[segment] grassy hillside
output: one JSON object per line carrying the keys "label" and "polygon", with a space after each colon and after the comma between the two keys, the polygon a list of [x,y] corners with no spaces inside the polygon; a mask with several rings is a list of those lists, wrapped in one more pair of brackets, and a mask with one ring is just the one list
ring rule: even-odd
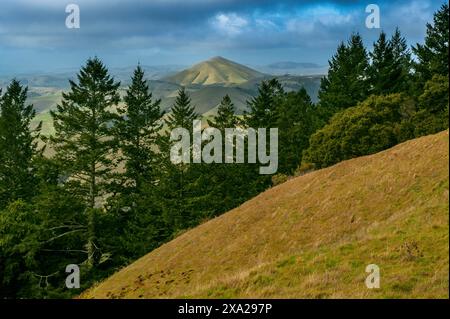
{"label": "grassy hillside", "polygon": [[[441,133],[406,142],[384,152],[343,162],[335,166],[292,179],[263,193],[239,207],[182,235],[145,256],[81,296],[85,298],[168,298],[176,297],[273,298],[376,298],[431,297],[448,298],[449,273],[448,166],[448,130]],[[365,266],[376,263],[381,269],[381,288],[369,290],[364,283],[366,277]]]}
{"label": "grassy hillside", "polygon": [[172,76],[166,78],[167,81],[186,86],[194,84],[208,85],[215,84],[239,84],[247,82],[249,80],[263,76],[263,74],[255,70],[249,68],[245,66],[223,58],[221,57],[215,57],[211,59],[200,63],[188,69],[182,71]]}

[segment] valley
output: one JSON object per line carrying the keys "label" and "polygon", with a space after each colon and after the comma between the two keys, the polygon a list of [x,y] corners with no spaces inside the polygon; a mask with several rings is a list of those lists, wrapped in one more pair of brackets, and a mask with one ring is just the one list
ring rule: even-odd
{"label": "valley", "polygon": [[[182,70],[182,66],[174,65],[162,67],[143,66],[147,78],[154,97],[161,100],[161,107],[164,111],[169,112],[179,89],[184,85],[189,93],[193,104],[197,113],[206,117],[216,114],[217,107],[224,95],[228,94],[235,106],[236,114],[242,114],[246,109],[246,101],[257,95],[258,86],[261,81],[276,77],[287,91],[296,91],[304,86],[314,103],[318,101],[317,97],[322,75],[272,75],[263,73],[221,57],[215,57],[197,64],[189,68]],[[23,75],[17,77],[22,83],[29,86],[29,101],[34,107],[37,112],[37,116],[34,121],[35,125],[42,120],[43,126],[42,134],[46,135],[54,133],[49,112],[59,103],[62,97],[62,92],[69,88],[69,80],[74,78],[76,70],[52,75]],[[124,95],[133,71],[133,67],[113,68],[111,72],[117,80],[122,81],[121,95]],[[0,76],[0,87],[6,87],[9,78]]]}

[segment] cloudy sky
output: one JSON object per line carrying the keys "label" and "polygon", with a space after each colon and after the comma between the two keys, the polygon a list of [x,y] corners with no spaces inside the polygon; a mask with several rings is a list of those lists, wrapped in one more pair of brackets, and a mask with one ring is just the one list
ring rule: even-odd
{"label": "cloudy sky", "polygon": [[[218,55],[249,65],[262,65],[282,61],[309,62],[325,65],[340,41],[346,40],[352,32],[360,32],[369,47],[379,34],[380,29],[366,29],[366,5],[373,3],[379,5],[381,12],[381,28],[390,34],[398,25],[410,44],[423,41],[426,22],[432,21],[432,14],[446,1],[438,0],[371,0],[367,1],[259,0],[69,0],[2,0],[0,4],[0,74],[17,74],[27,72],[53,72],[81,66],[86,58],[96,55],[100,57],[109,65],[115,67],[135,65],[138,61],[147,65],[161,65],[174,64],[188,65]],[[80,29],[68,29],[65,24],[66,16],[65,7],[72,2],[80,7]]]}

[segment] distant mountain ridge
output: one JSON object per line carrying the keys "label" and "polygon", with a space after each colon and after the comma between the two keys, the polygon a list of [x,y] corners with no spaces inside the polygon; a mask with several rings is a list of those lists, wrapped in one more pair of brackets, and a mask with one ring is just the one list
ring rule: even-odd
{"label": "distant mountain ridge", "polygon": [[[189,93],[196,112],[201,115],[210,116],[216,114],[218,105],[224,96],[228,94],[234,103],[236,114],[242,114],[247,108],[247,101],[258,94],[258,87],[262,80],[277,78],[287,92],[296,91],[304,86],[314,103],[318,101],[318,92],[322,75],[308,75],[304,76],[291,74],[287,72],[279,73],[261,72],[222,57],[214,57],[183,70],[181,65],[142,66],[154,98],[161,99],[161,107],[165,112],[170,111],[180,88],[184,86]],[[63,92],[69,89],[69,79],[75,79],[77,70],[64,70],[64,72],[52,74],[24,74],[16,76],[21,83],[29,87],[29,103],[33,104],[38,114],[36,121],[42,121],[47,133],[53,131],[51,120],[48,111],[55,108],[56,104],[60,102]],[[130,82],[135,66],[110,68],[110,72],[116,81],[121,81],[121,95],[125,94],[126,89]],[[6,87],[11,79],[9,76],[0,76],[0,87]]]}
{"label": "distant mountain ridge", "polygon": [[268,67],[275,69],[286,69],[305,68],[320,68],[320,65],[316,64],[317,63],[304,62],[300,62],[282,61],[284,62],[279,62],[273,63],[268,65]]}

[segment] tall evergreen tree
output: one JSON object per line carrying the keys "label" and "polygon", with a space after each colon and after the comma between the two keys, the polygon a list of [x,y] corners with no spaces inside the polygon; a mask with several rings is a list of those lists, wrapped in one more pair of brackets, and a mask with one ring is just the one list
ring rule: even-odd
{"label": "tall evergreen tree", "polygon": [[374,43],[373,51],[369,53],[371,60],[371,64],[368,69],[369,80],[371,85],[370,92],[377,95],[383,94],[391,91],[395,83],[392,78],[392,73],[395,72],[394,67],[394,61],[393,48],[387,39],[385,32],[381,32],[377,42]]}
{"label": "tall evergreen tree", "polygon": [[258,88],[258,95],[254,97],[249,101],[247,101],[247,105],[248,111],[246,111],[244,121],[246,126],[254,128],[272,128],[277,126],[275,126],[277,119],[277,108],[285,94],[282,86],[276,78],[266,81],[262,81]]}
{"label": "tall evergreen tree", "polygon": [[380,95],[404,92],[408,90],[410,86],[410,54],[405,40],[402,36],[398,28],[397,28],[391,39],[387,40],[386,34],[381,32],[378,40],[374,44],[373,52],[370,52],[371,63],[368,69],[368,73],[370,85],[370,94]]}
{"label": "tall evergreen tree", "polygon": [[422,89],[425,82],[431,79],[434,74],[448,76],[449,70],[448,62],[449,56],[449,4],[443,4],[441,8],[434,14],[433,24],[427,23],[427,28],[425,42],[424,44],[418,44],[413,48],[413,52],[417,57],[417,62],[414,63],[415,75],[416,80]]}
{"label": "tall evergreen tree", "polygon": [[393,84],[394,88],[392,91],[393,93],[406,92],[410,90],[411,86],[411,68],[412,66],[411,53],[409,49],[405,38],[401,34],[399,28],[396,29],[390,40],[390,44],[392,48],[394,61]]}
{"label": "tall evergreen tree", "polygon": [[335,112],[339,110],[354,106],[359,102],[364,100],[368,95],[367,74],[368,64],[368,55],[361,38],[360,34],[353,34],[347,44],[341,43],[338,47],[336,53],[329,62],[329,68],[328,75],[322,79],[319,94],[320,105],[326,116],[330,116]]}
{"label": "tall evergreen tree", "polygon": [[315,109],[305,88],[302,87],[298,92],[289,92],[279,108],[279,115],[277,125],[279,132],[279,161],[278,172],[287,175],[291,175],[300,163],[303,150],[307,148],[309,144],[309,136],[314,132],[317,127],[317,122],[315,118]]}
{"label": "tall evergreen tree", "polygon": [[155,166],[157,162],[157,153],[155,147],[159,133],[162,127],[162,117],[163,113],[160,109],[161,99],[153,100],[152,94],[144,77],[144,72],[139,65],[134,72],[131,85],[128,89],[124,98],[125,106],[118,108],[118,113],[122,117],[117,126],[121,150],[123,154],[125,162],[125,177],[130,181],[135,192],[139,192],[141,188],[143,181],[150,181],[154,175]]}
{"label": "tall evergreen tree", "polygon": [[197,192],[197,173],[192,164],[181,163],[177,164],[173,163],[170,158],[170,150],[173,143],[170,140],[170,134],[173,129],[182,127],[188,130],[192,142],[192,136],[193,120],[200,118],[195,111],[195,107],[191,104],[191,100],[185,88],[181,88],[173,106],[165,121],[168,130],[166,134],[161,138],[160,145],[162,160],[160,168],[161,177],[158,185],[158,190],[161,202],[164,220],[174,232],[179,231],[196,224],[202,209],[196,202],[199,195]]}
{"label": "tall evergreen tree", "polygon": [[12,80],[3,96],[0,90],[0,209],[4,208],[9,202],[19,199],[29,200],[34,193],[36,187],[35,172],[33,162],[33,158],[38,154],[37,143],[37,139],[40,129],[40,124],[33,129],[29,128],[35,115],[35,111],[32,105],[26,105],[27,93],[27,88],[22,86],[17,80]]}
{"label": "tall evergreen tree", "polygon": [[229,95],[225,95],[222,100],[218,108],[217,113],[213,120],[208,120],[209,126],[217,128],[222,131],[226,128],[233,128],[237,126],[239,121],[235,114],[235,108],[233,104]]}
{"label": "tall evergreen tree", "polygon": [[[244,114],[244,118],[242,122],[243,126],[247,128],[252,128],[256,130],[259,128],[266,128],[268,133],[270,128],[278,128],[279,109],[285,98],[286,94],[280,82],[275,78],[268,81],[262,81],[258,88],[258,95],[247,101],[247,106],[248,110]],[[271,182],[271,176],[259,174],[259,167],[260,163],[248,164],[244,165],[251,190],[256,190],[259,192],[270,186]],[[266,141],[268,148],[269,146],[269,134],[267,134]]]}
{"label": "tall evergreen tree", "polygon": [[163,113],[160,109],[160,99],[154,99],[147,83],[143,69],[139,65],[134,71],[131,84],[124,98],[125,105],[117,107],[120,118],[116,127],[124,170],[120,175],[121,184],[117,190],[118,194],[110,201],[112,210],[115,215],[115,223],[121,226],[115,229],[116,234],[104,235],[104,239],[112,236],[115,240],[105,240],[105,246],[109,246],[112,251],[122,260],[127,262],[139,257],[156,247],[164,236],[161,232],[162,225],[159,210],[155,202],[155,187],[158,182],[160,158],[158,144],[163,123],[162,117]]}
{"label": "tall evergreen tree", "polygon": [[81,69],[77,77],[78,82],[70,81],[70,91],[63,94],[63,99],[57,106],[56,110],[51,112],[54,121],[55,135],[51,138],[56,154],[56,158],[64,169],[69,178],[66,182],[67,186],[84,199],[86,207],[87,231],[87,241],[86,246],[88,267],[93,267],[97,259],[95,219],[97,208],[109,191],[110,175],[115,167],[114,156],[114,151],[117,147],[117,143],[113,136],[113,124],[117,119],[117,114],[112,111],[117,105],[120,99],[118,91],[120,83],[115,82],[102,62],[97,57],[89,60]]}
{"label": "tall evergreen tree", "polygon": [[165,122],[169,130],[179,127],[182,127],[192,131],[193,120],[198,119],[198,114],[195,113],[195,107],[191,104],[191,100],[189,95],[184,87],[179,90],[174,104],[172,108],[171,107],[171,112],[165,120]]}
{"label": "tall evergreen tree", "polygon": [[[262,189],[257,189],[257,181],[258,175],[255,174],[254,165],[245,163],[213,163],[203,165],[202,170],[204,184],[210,186],[205,190],[208,195],[208,199],[212,209],[210,213],[214,216],[227,211],[237,206],[246,200],[256,195]],[[224,140],[226,128],[236,128],[240,126],[240,121],[235,113],[235,109],[230,97],[226,94],[223,98],[218,108],[217,114],[212,120],[208,120],[209,126],[216,128],[220,130]],[[226,153],[224,144],[222,147],[222,156]]]}

